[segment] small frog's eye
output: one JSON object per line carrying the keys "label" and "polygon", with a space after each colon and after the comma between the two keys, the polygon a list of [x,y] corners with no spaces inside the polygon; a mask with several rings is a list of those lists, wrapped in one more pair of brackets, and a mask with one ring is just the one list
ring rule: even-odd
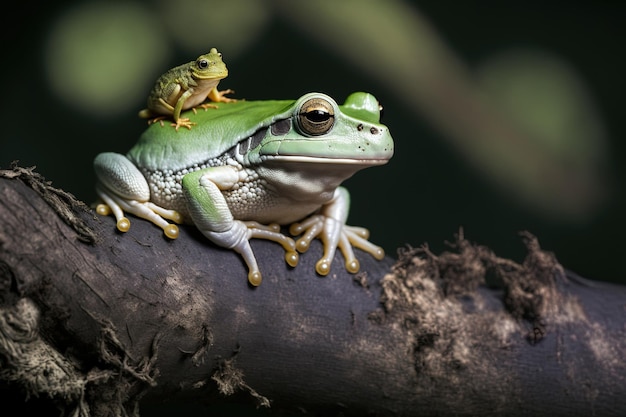
{"label": "small frog's eye", "polygon": [[303,103],[297,116],[298,125],[303,134],[315,136],[326,134],[331,130],[334,124],[334,108],[332,104],[323,98],[312,98]]}
{"label": "small frog's eye", "polygon": [[209,67],[209,61],[205,59],[199,59],[196,64],[199,69],[205,69]]}

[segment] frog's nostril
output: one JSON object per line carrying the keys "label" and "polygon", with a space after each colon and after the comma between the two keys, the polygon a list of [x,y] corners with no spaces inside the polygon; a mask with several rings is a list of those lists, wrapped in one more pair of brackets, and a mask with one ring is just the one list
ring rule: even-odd
{"label": "frog's nostril", "polygon": [[357,128],[358,131],[362,131],[364,127],[363,124],[359,124],[358,123]]}
{"label": "frog's nostril", "polygon": [[373,127],[371,127],[370,130],[371,134],[375,134],[374,135],[379,133],[379,130],[377,128]]}

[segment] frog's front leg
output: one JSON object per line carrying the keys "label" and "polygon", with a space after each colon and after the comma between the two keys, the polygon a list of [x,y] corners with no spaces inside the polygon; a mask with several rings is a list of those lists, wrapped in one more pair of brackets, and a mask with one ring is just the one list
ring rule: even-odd
{"label": "frog's front leg", "polygon": [[[224,95],[234,93],[234,90],[230,89],[219,91],[216,87],[212,88],[207,96],[208,99],[213,102],[220,102],[227,103],[236,102],[239,100],[226,97]],[[197,106],[204,109],[205,111],[210,108],[216,109],[219,108],[218,106],[210,103],[203,103]],[[195,108],[191,108],[195,112]]]}
{"label": "frog's front leg", "polygon": [[230,189],[245,177],[246,173],[230,166],[220,166],[192,172],[183,177],[182,184],[190,216],[197,228],[209,239],[219,246],[233,249],[242,256],[249,270],[248,277],[249,282],[254,286],[260,285],[262,278],[256,259],[249,242],[253,238],[262,238],[280,243],[286,251],[285,260],[291,266],[296,266],[299,259],[294,240],[280,233],[278,225],[265,226],[255,222],[246,222],[234,219],[222,191]]}
{"label": "frog's front leg", "polygon": [[329,273],[331,265],[336,250],[338,247],[344,256],[346,270],[351,273],[359,272],[360,265],[354,254],[352,247],[356,247],[369,253],[379,260],[384,258],[384,250],[368,241],[369,231],[364,228],[345,225],[348,216],[349,206],[349,192],[343,187],[337,187],[331,201],[324,205],[318,213],[313,215],[301,222],[292,224],[289,231],[294,236],[303,234],[296,242],[297,250],[302,253],[308,250],[311,241],[318,236],[323,243],[323,256],[316,264],[316,272],[324,276]]}
{"label": "frog's front leg", "polygon": [[[192,129],[190,128],[197,123],[191,122],[189,118],[181,117],[181,113],[184,107],[186,100],[193,95],[194,91],[191,89],[187,89],[182,93],[173,106],[167,101],[162,98],[158,98],[161,106],[170,110],[175,123],[172,123],[171,126],[174,126],[176,131],[182,126],[188,129]],[[182,88],[179,84],[178,84],[171,94],[168,100],[171,100],[178,95]]]}
{"label": "frog's front leg", "polygon": [[230,89],[220,91],[215,87],[213,88],[212,88],[208,95],[208,99],[214,102],[224,102],[226,103],[235,102],[238,100],[232,98],[226,97],[226,94],[230,94],[234,93],[234,90]]}
{"label": "frog's front leg", "polygon": [[117,228],[122,232],[127,232],[130,228],[130,220],[123,215],[127,212],[148,220],[162,228],[167,237],[174,239],[178,237],[179,231],[177,226],[166,221],[168,219],[178,223],[182,223],[182,216],[176,211],[163,208],[149,201],[150,197],[150,190],[145,178],[132,162],[123,155],[115,153],[108,152],[97,155],[94,161],[94,169],[98,180],[95,191],[105,204],[99,204],[96,208],[96,212],[101,215],[109,215],[112,211],[116,218]]}

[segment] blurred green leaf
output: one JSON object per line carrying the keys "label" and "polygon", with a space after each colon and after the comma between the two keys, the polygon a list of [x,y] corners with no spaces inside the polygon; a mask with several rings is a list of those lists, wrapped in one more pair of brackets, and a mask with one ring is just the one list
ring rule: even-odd
{"label": "blurred green leaf", "polygon": [[109,117],[135,109],[138,101],[147,95],[147,82],[152,83],[153,73],[163,69],[171,52],[168,46],[167,36],[159,27],[150,10],[137,3],[86,2],[71,9],[56,21],[49,34],[46,52],[46,66],[48,78],[53,91],[67,103],[80,111],[103,117]]}

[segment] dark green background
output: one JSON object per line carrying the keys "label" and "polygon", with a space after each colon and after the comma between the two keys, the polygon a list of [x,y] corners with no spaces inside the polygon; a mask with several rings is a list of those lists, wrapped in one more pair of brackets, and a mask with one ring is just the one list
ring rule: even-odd
{"label": "dark green background", "polygon": [[[520,205],[476,172],[441,136],[427,120],[417,118],[383,85],[364,74],[284,20],[274,19],[246,53],[234,59],[226,59],[231,75],[219,86],[237,89],[237,95],[248,99],[295,98],[308,91],[323,91],[341,101],[353,90],[366,90],[376,95],[385,107],[383,122],[389,126],[396,143],[396,153],[390,164],[361,172],[347,182],[353,202],[349,223],[370,228],[373,241],[382,245],[393,257],[398,246],[428,243],[434,251],[443,250],[461,225],[468,239],[492,247],[498,254],[522,261],[525,251],[517,232],[527,230],[536,235],[544,248],[554,252],[565,267],[591,279],[626,282],[626,266],[623,261],[626,248],[622,235],[626,230],[624,176],[624,78],[626,71],[624,48],[626,6],[621,2],[453,2],[425,1],[416,3],[458,55],[471,66],[491,54],[512,45],[540,47],[554,52],[574,66],[585,81],[598,104],[608,131],[610,151],[607,180],[612,191],[606,203],[589,219],[580,223],[555,221]],[[4,14],[3,35],[3,75],[0,152],[0,167],[5,168],[15,159],[25,166],[32,165],[56,186],[71,192],[86,202],[94,201],[92,159],[101,151],[125,152],[146,126],[133,112],[110,118],[98,118],[69,106],[50,94],[44,74],[43,47],[52,22],[74,3],[20,2]],[[173,57],[167,68],[192,59],[187,52]],[[372,65],[385,66],[372,55]],[[142,108],[144,101],[138,99],[135,108]],[[219,40],[211,40],[211,46],[219,44]]]}

